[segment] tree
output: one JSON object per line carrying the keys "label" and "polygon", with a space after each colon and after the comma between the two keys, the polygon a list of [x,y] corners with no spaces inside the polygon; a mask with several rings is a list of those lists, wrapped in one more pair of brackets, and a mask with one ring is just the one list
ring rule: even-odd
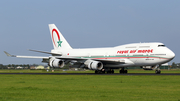
{"label": "tree", "polygon": [[177,66],[174,61],[172,64],[172,68],[176,68]]}

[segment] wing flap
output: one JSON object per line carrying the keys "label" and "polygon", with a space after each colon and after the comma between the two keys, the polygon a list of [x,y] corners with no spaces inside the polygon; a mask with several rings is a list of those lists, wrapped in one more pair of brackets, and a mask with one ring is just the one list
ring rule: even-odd
{"label": "wing flap", "polygon": [[42,53],[50,54],[53,55],[57,55],[61,56],[63,54],[58,53],[46,52],[45,51],[33,50],[29,49],[29,51],[37,52]]}

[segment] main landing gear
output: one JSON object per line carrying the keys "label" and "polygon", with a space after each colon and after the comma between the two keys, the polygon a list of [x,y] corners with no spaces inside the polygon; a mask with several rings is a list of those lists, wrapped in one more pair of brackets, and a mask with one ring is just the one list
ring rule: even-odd
{"label": "main landing gear", "polygon": [[107,74],[114,74],[114,70],[112,69],[111,69],[107,71]]}
{"label": "main landing gear", "polygon": [[128,72],[126,69],[125,71],[123,67],[119,72],[121,74],[127,74]]}
{"label": "main landing gear", "polygon": [[[103,74],[107,73],[108,74],[114,74],[114,70],[112,69],[103,69],[101,70],[95,70],[95,74]],[[122,74],[127,74],[129,72],[123,68],[120,70],[119,69],[119,73]]]}
{"label": "main landing gear", "polygon": [[105,73],[109,74],[113,74],[114,72],[114,70],[113,69],[109,69],[107,70],[104,69],[100,70],[95,70],[95,74],[105,74]]}
{"label": "main landing gear", "polygon": [[100,70],[95,70],[95,74],[104,74],[105,72],[106,71]]}

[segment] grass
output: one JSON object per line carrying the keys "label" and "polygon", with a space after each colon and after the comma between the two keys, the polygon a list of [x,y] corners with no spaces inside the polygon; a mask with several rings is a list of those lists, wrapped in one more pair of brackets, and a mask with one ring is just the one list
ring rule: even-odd
{"label": "grass", "polygon": [[180,76],[142,76],[108,75],[0,75],[0,101],[85,101],[83,100],[90,101],[150,101],[154,100],[161,101],[180,101],[180,79],[179,81]]}

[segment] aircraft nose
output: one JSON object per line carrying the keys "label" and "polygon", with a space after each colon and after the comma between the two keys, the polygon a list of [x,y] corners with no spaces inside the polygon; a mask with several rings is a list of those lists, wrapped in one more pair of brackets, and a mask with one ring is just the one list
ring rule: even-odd
{"label": "aircraft nose", "polygon": [[173,59],[175,57],[175,53],[171,51],[169,53],[169,57]]}

